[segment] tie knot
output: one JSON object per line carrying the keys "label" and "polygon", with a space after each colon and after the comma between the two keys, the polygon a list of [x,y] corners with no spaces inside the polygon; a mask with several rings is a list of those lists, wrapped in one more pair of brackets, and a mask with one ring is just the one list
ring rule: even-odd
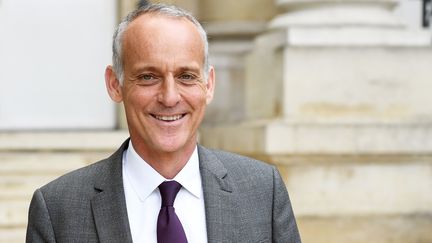
{"label": "tie knot", "polygon": [[178,182],[174,181],[165,181],[159,185],[159,188],[162,200],[162,207],[171,206],[173,206],[177,193],[178,193],[182,186]]}

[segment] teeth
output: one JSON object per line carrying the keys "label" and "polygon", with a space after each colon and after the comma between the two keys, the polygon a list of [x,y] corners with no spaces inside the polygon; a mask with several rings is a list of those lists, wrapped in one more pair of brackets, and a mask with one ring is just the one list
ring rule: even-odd
{"label": "teeth", "polygon": [[179,120],[182,116],[183,115],[167,116],[159,116],[155,115],[155,119],[156,118],[159,120],[168,121],[172,121]]}

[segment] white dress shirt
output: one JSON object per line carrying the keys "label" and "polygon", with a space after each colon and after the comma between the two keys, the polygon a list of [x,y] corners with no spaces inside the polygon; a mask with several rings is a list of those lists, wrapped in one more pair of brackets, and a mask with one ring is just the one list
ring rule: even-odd
{"label": "white dress shirt", "polygon": [[[134,149],[131,142],[129,142],[129,147],[123,154],[123,181],[127,208],[129,223],[133,241],[135,243],[157,243],[157,236],[156,232],[158,215],[161,207],[161,197],[158,187],[162,182],[167,180],[156,171],[139,156]],[[185,231],[188,243],[203,243],[207,242],[207,237],[204,202],[197,148],[196,147],[191,157],[183,169],[173,178],[183,186],[177,195],[174,204],[175,211],[180,220]]]}

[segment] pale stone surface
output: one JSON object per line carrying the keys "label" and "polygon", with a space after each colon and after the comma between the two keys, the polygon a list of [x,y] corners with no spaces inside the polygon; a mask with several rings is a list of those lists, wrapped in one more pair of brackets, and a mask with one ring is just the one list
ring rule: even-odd
{"label": "pale stone surface", "polygon": [[423,1],[421,0],[398,0],[398,4],[394,10],[394,14],[400,19],[403,20],[405,26],[406,26],[411,29],[418,29],[422,28],[422,18],[423,12],[418,10],[423,9]]}
{"label": "pale stone surface", "polygon": [[200,130],[200,141],[204,146],[237,152],[245,154],[261,153],[261,151],[265,151],[265,147],[266,141],[264,136],[265,130],[264,126],[243,127],[232,125],[234,126],[223,126],[219,125],[214,127],[208,126],[202,127]]}
{"label": "pale stone surface", "polygon": [[125,110],[122,102],[121,104],[117,104],[117,112],[118,128],[123,130],[127,130],[128,128],[125,112]]}
{"label": "pale stone surface", "polygon": [[27,216],[29,203],[21,200],[3,200],[1,201],[0,202],[0,228],[8,226],[17,227],[17,226],[21,227],[26,225]]}
{"label": "pale stone surface", "polygon": [[[226,54],[220,50],[219,53],[210,58],[210,62],[215,68],[216,78],[215,95],[213,100],[210,104],[207,109],[206,115],[204,119],[204,123],[211,124],[222,122],[239,120],[244,117],[244,93],[241,91],[244,90],[244,77],[243,70],[244,72],[243,59],[241,56],[235,56],[231,54]],[[219,49],[222,49],[220,45],[219,44]]]}
{"label": "pale stone surface", "polygon": [[[362,4],[353,4],[354,1],[342,1],[337,4],[319,4],[315,7],[312,8],[308,7],[298,8],[294,10],[286,12],[273,19],[270,23],[270,28],[281,28],[289,26],[338,26],[347,25],[362,26],[401,27],[402,23],[392,13],[389,8],[376,1],[372,1]],[[302,3],[299,0],[297,4]]]}
{"label": "pale stone surface", "polygon": [[[432,48],[360,48],[356,49],[338,48],[317,48],[311,49],[287,48],[284,53],[284,75],[283,110],[284,116],[292,120],[302,121],[331,121],[336,123],[347,122],[352,124],[366,122],[407,122],[420,123],[432,121],[432,107],[423,105],[430,100],[430,92],[432,85],[430,81],[430,70],[432,70]],[[314,71],[310,72],[311,67]]]}
{"label": "pale stone surface", "polygon": [[343,1],[280,1],[286,12],[272,21],[268,32],[256,38],[253,51],[246,59],[246,119],[235,123],[206,126],[201,129],[201,142],[206,146],[228,150],[259,158],[278,167],[287,185],[304,242],[431,242],[432,188],[432,109],[427,105],[431,100],[430,72],[432,63],[431,33],[423,31],[406,30],[390,11],[394,1]]}
{"label": "pale stone surface", "polygon": [[[349,0],[334,2],[330,5],[346,2],[352,3],[332,9],[322,6],[314,10],[291,12],[274,21],[284,20],[281,26],[291,26],[288,30],[269,33],[257,40],[264,48],[259,49],[256,58],[247,58],[252,68],[246,75],[247,83],[243,71],[245,53],[252,48],[249,40],[263,29],[262,21],[276,13],[268,0],[245,1],[172,0],[187,9],[199,12],[207,27],[211,38],[212,63],[217,67],[218,88],[213,106],[209,108],[206,123],[235,122],[237,126],[202,127],[201,140],[206,145],[251,155],[277,165],[288,187],[304,242],[330,243],[339,242],[381,242],[385,243],[432,242],[431,195],[432,171],[431,166],[432,132],[428,91],[431,64],[429,47],[407,50],[399,47],[430,46],[430,35],[420,32],[404,32],[398,21],[381,8],[393,6],[393,1],[368,1],[364,4]],[[92,132],[37,134],[32,133],[0,134],[0,227],[0,242],[24,242],[25,228],[29,199],[34,189],[63,173],[105,157],[127,137],[127,130],[116,133]],[[317,1],[279,0],[280,4],[288,9]],[[121,15],[135,7],[136,0],[124,0]],[[241,93],[248,84],[248,94]],[[124,119],[119,127],[126,128]],[[384,50],[376,46],[391,47]],[[384,26],[394,26],[385,30]],[[120,117],[125,116],[120,109]]]}
{"label": "pale stone surface", "polygon": [[418,125],[397,124],[393,125],[389,124],[375,125],[324,125],[323,126],[317,125],[293,126],[290,128],[286,126],[276,126],[269,128],[267,149],[273,153],[291,152],[296,153],[323,153],[362,154],[428,154],[432,149],[432,142],[430,138],[432,134],[432,127],[430,124]]}
{"label": "pale stone surface", "polygon": [[319,154],[429,154],[432,149],[432,125],[428,124],[350,124],[310,124],[293,123],[281,121],[275,121],[267,122],[264,120],[260,122],[240,123],[237,125],[229,125],[214,127],[206,126],[201,129],[201,142],[208,146],[248,154]]}
{"label": "pale stone surface", "polygon": [[246,112],[247,119],[266,118],[274,117],[280,115],[282,106],[283,90],[282,79],[283,81],[283,72],[282,68],[283,63],[282,48],[285,44],[284,32],[272,32],[270,33],[258,36],[255,41],[255,49],[246,57],[246,66],[245,70],[246,74],[246,88],[245,92]]}
{"label": "pale stone surface", "polygon": [[23,227],[14,228],[16,227],[12,228],[0,228],[0,243],[21,243],[25,242],[25,228]]}
{"label": "pale stone surface", "polygon": [[[331,3],[339,3],[337,4],[344,3],[355,3],[359,4],[364,3],[369,3],[374,2],[374,3],[386,6],[393,6],[397,3],[396,2],[395,0],[376,0],[372,1],[368,0],[341,0],[337,1],[333,0],[319,0],[321,1],[313,0],[275,0],[275,5],[276,5],[280,8],[288,11],[290,6],[297,6],[301,4],[305,5],[313,3],[320,3],[324,5]],[[312,7],[314,6],[309,6]]]}
{"label": "pale stone surface", "polygon": [[[203,22],[202,24],[206,31],[212,42],[212,38],[216,37],[220,39],[222,36],[224,39],[223,41],[227,46],[228,48],[232,46],[237,46],[230,40],[224,38],[234,36],[253,36],[262,32],[266,29],[267,25],[267,21],[221,21],[217,22],[216,20],[212,22]],[[250,42],[250,38],[248,38],[248,42]]]}
{"label": "pale stone surface", "polygon": [[[348,148],[345,143],[349,143],[356,139],[356,135],[349,136],[330,134],[329,127],[323,128],[319,134],[316,130],[305,128],[304,132],[310,132],[310,137],[303,137],[299,134],[295,135],[287,135],[288,126],[275,131],[268,138],[264,130],[251,130],[243,129],[239,126],[232,126],[231,129],[202,129],[202,142],[207,146],[234,151],[257,157],[276,165],[280,168],[292,198],[296,213],[300,215],[356,215],[412,213],[432,213],[432,158],[428,155],[432,148],[423,146],[422,142],[429,141],[430,135],[417,132],[424,136],[424,140],[411,137],[413,143],[418,141],[417,148],[408,148],[406,139],[395,139],[390,136],[386,136],[381,128],[365,133],[370,136],[375,134],[384,138],[388,146],[395,146],[391,149],[375,150],[374,145],[383,146],[383,141],[378,139],[371,139],[365,140],[363,151],[355,146]],[[320,159],[306,157],[300,160],[292,160],[290,156],[314,155]],[[334,158],[338,154],[353,155],[349,157]],[[276,146],[283,147],[279,149],[269,148],[270,145]],[[407,130],[406,135],[414,134],[413,130]],[[293,147],[282,146],[287,143]],[[316,142],[320,138],[326,141]],[[398,128],[394,132],[400,132]],[[404,154],[412,156],[400,156]],[[419,157],[422,153],[425,157]],[[424,149],[419,151],[414,149]]]}
{"label": "pale stone surface", "polygon": [[178,6],[192,13],[195,17],[199,17],[200,7],[200,0],[166,0],[162,1],[158,0],[149,0],[147,1],[153,3],[157,3],[172,4]]}
{"label": "pale stone surface", "polygon": [[[293,45],[290,41],[295,37],[283,31],[269,33],[256,39],[256,49],[248,56],[246,70],[247,85],[246,98],[247,116],[254,119],[261,118],[284,117],[292,121],[313,122],[329,121],[338,123],[343,122],[353,123],[372,122],[405,121],[420,122],[431,121],[432,107],[422,105],[429,101],[429,91],[432,87],[429,74],[432,67],[432,48],[426,46],[422,47],[397,47],[390,44],[384,46],[366,47],[368,43],[359,41],[355,45],[363,43],[364,46],[351,47],[345,46],[327,46],[324,41],[321,46],[317,45],[312,48],[308,43],[298,43]],[[430,33],[421,32],[424,36],[423,40],[430,42]],[[410,39],[402,38],[406,42]]]}
{"label": "pale stone surface", "polygon": [[368,242],[379,243],[428,243],[432,242],[432,235],[431,231],[432,225],[432,215],[428,214],[424,215],[417,215],[403,215],[397,216],[393,215],[377,216],[343,217],[327,217],[323,218],[317,217],[298,217],[297,221],[303,243],[364,243]]}
{"label": "pale stone surface", "polygon": [[30,203],[30,198],[35,189],[45,184],[61,175],[78,168],[83,167],[97,161],[108,157],[112,152],[105,152],[33,152],[19,153],[21,152],[7,153],[4,152],[0,153],[0,202],[4,200],[23,200]]}
{"label": "pale stone surface", "polygon": [[366,164],[351,164],[348,160],[346,164],[334,164],[326,163],[307,166],[299,165],[288,167],[285,177],[295,211],[297,216],[324,216],[363,215],[378,215],[385,214],[389,215],[408,214],[432,214],[432,163],[418,163],[411,161],[401,164],[392,163],[386,164],[374,164],[372,160]]}
{"label": "pale stone surface", "polygon": [[343,27],[318,27],[320,28],[312,27],[305,28],[299,27],[291,27],[286,32],[286,41],[291,46],[314,47],[322,47],[326,46],[331,47],[335,46],[348,47],[378,47],[382,46],[393,47],[426,47],[430,46],[431,40],[431,33],[424,30],[412,30],[408,31],[400,28],[394,28],[384,29],[381,27],[372,27],[368,26],[360,27],[345,26]]}
{"label": "pale stone surface", "polygon": [[[36,189],[44,185],[58,177],[58,176],[72,170],[66,170],[60,172],[48,174],[48,173],[40,175],[34,174],[29,173],[20,175],[20,174],[11,173],[0,176],[0,201],[7,200],[22,200],[28,203],[30,202],[31,196]],[[80,167],[76,167],[75,169]]]}
{"label": "pale stone surface", "polygon": [[88,152],[80,151],[74,152],[57,152],[53,151],[47,152],[40,151],[32,152],[4,152],[0,153],[0,159],[1,163],[0,174],[15,173],[27,173],[29,172],[33,174],[42,173],[56,173],[73,169],[78,167],[87,165],[109,155],[111,151],[119,147],[122,140],[119,140],[117,146],[113,146],[110,151],[102,152],[96,152],[92,151]]}
{"label": "pale stone surface", "polygon": [[127,137],[127,132],[123,131],[119,132],[50,132],[46,133],[40,132],[35,133],[29,132],[0,133],[0,242],[11,243],[24,241],[28,210],[31,197],[35,189],[68,172],[87,165],[109,156]]}
{"label": "pale stone surface", "polygon": [[68,132],[12,132],[8,133],[6,132],[0,133],[0,150],[4,150],[8,151],[15,150],[62,150],[60,149],[69,150],[112,150],[118,147],[128,136],[128,132],[124,130],[118,131],[110,131]]}
{"label": "pale stone surface", "polygon": [[130,11],[136,8],[138,1],[139,0],[118,0],[119,8],[119,17],[122,18],[126,16]]}
{"label": "pale stone surface", "polygon": [[215,67],[216,78],[215,95],[213,100],[207,110],[204,122],[206,124],[214,124],[222,122],[234,122],[243,119],[245,113],[244,92],[245,88],[244,63],[244,58],[247,52],[251,51],[252,45],[251,37],[263,30],[264,26],[260,21],[235,21],[233,22],[217,22],[205,23],[204,27],[208,30],[209,38],[210,64]]}
{"label": "pale stone surface", "polygon": [[[163,1],[166,3],[173,4],[178,6],[190,12],[195,16],[198,17],[199,15],[199,0],[173,0],[169,1]],[[153,0],[152,2],[154,2]]]}
{"label": "pale stone surface", "polygon": [[273,17],[276,11],[275,6],[267,0],[238,0],[234,1],[230,0],[221,0],[217,1],[213,0],[200,0],[200,19],[205,22],[221,21],[244,20],[267,20]]}

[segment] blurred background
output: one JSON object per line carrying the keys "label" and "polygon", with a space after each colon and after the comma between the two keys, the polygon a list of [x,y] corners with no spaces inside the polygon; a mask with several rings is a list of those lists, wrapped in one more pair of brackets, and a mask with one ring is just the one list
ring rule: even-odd
{"label": "blurred background", "polygon": [[[200,133],[200,142],[205,146],[232,151],[264,160],[278,167],[288,188],[302,238],[304,243],[355,243],[359,242],[398,243],[432,243],[432,4],[429,0],[173,0],[161,2],[176,4],[192,12],[203,24],[209,35],[211,64],[216,68],[217,83],[215,99],[209,108]],[[103,70],[111,61],[111,37],[119,18],[146,1],[128,0],[0,0],[0,243],[24,242],[28,208],[32,191],[62,174],[108,156],[128,137],[122,108],[111,102],[105,90]]]}

